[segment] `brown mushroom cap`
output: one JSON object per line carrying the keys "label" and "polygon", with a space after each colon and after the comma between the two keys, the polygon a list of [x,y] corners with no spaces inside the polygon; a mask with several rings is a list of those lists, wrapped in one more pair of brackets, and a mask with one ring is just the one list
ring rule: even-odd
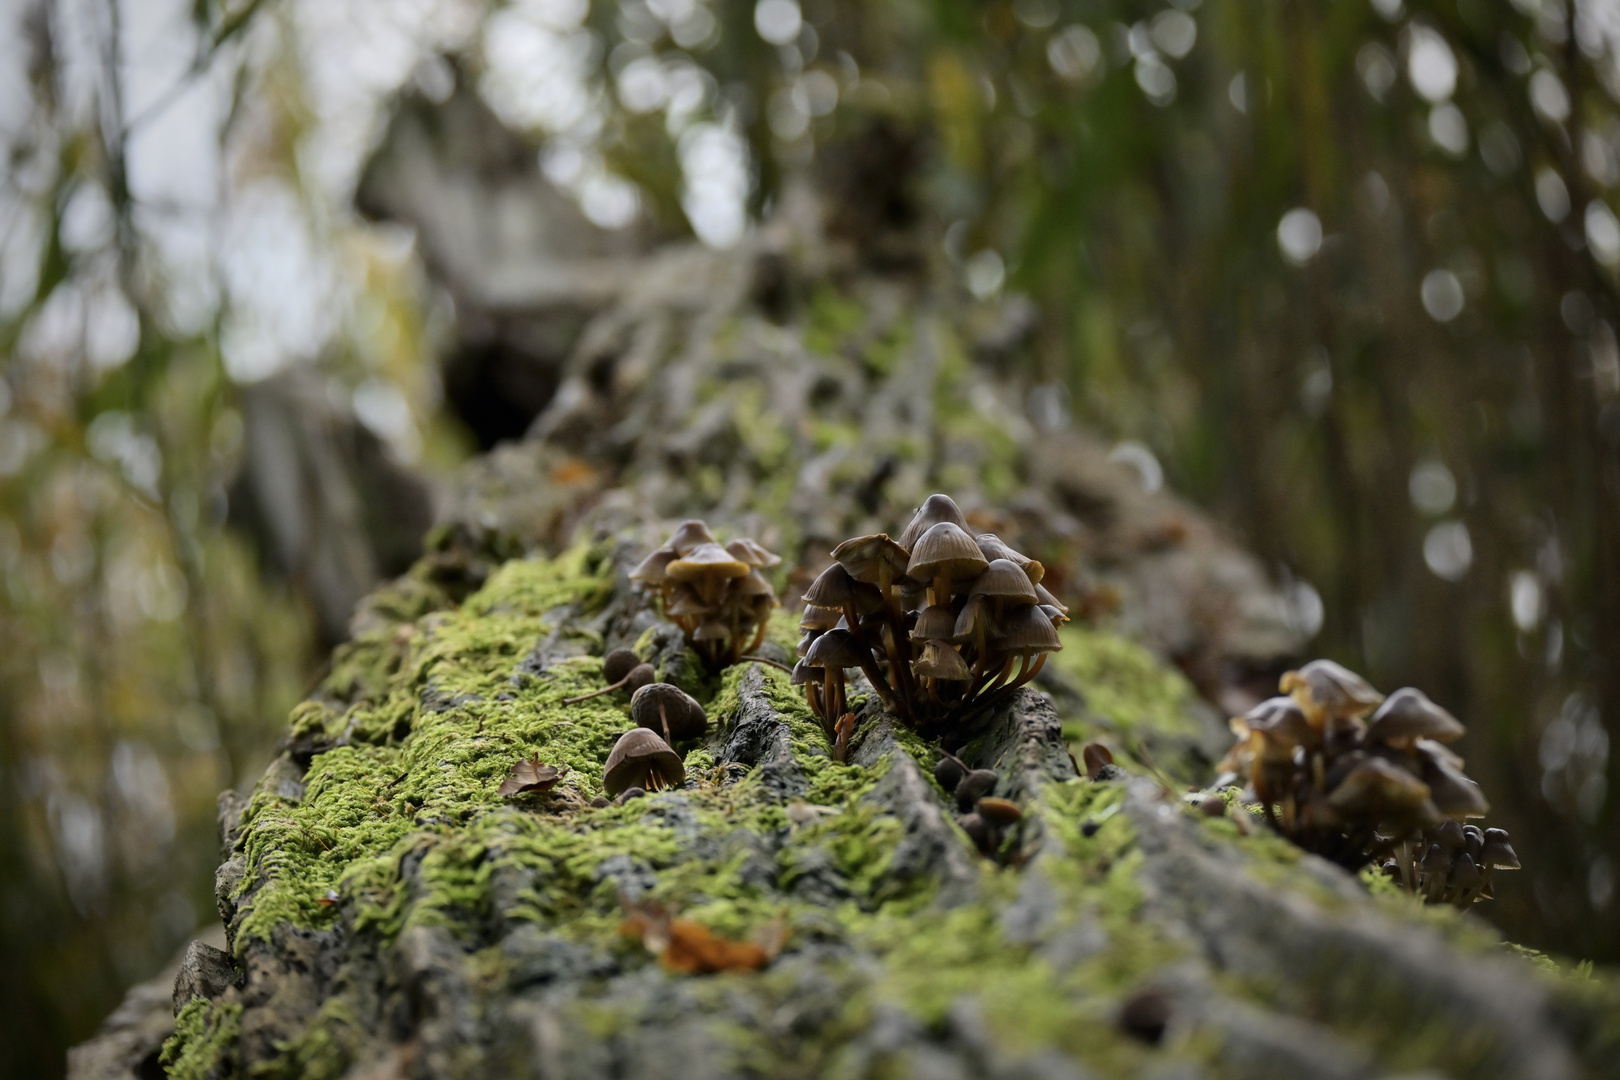
{"label": "brown mushroom cap", "polygon": [[1478,784],[1448,762],[1435,757],[1425,756],[1423,760],[1423,780],[1431,788],[1431,797],[1441,813],[1452,818],[1480,818],[1488,812],[1489,806]]}
{"label": "brown mushroom cap", "polygon": [[1037,604],[1037,597],[1033,585],[1023,570],[1010,559],[995,559],[988,564],[986,568],[973,582],[969,590],[969,596],[986,596],[1006,603]]}
{"label": "brown mushroom cap", "polygon": [[953,636],[957,621],[957,616],[948,605],[936,604],[923,609],[919,614],[915,625],[910,634],[912,640],[950,640]]}
{"label": "brown mushroom cap", "polygon": [[711,618],[701,622],[693,633],[692,638],[693,642],[708,641],[724,641],[731,636],[728,626],[720,620]]}
{"label": "brown mushroom cap", "polygon": [[1050,619],[1034,604],[1025,604],[1010,609],[992,624],[998,632],[994,638],[996,646],[1005,651],[1016,653],[1041,653],[1062,650],[1061,640]]}
{"label": "brown mushroom cap", "polygon": [[925,642],[921,656],[912,662],[911,669],[917,676],[952,681],[967,681],[971,679],[971,671],[961,656],[948,642],[940,640],[930,640]]}
{"label": "brown mushroom cap", "polygon": [[692,585],[683,582],[676,585],[665,604],[665,616],[700,616],[706,614],[712,606],[704,602]]}
{"label": "brown mushroom cap", "polygon": [[989,565],[970,536],[960,526],[948,521],[931,526],[917,541],[905,575],[924,583],[940,577],[956,580],[962,580],[979,576]]}
{"label": "brown mushroom cap", "polygon": [[822,634],[811,646],[803,660],[811,667],[828,668],[847,668],[859,666],[863,658],[853,637],[848,631],[835,629]]}
{"label": "brown mushroom cap", "polygon": [[899,545],[914,555],[916,543],[927,530],[939,523],[948,522],[966,530],[966,519],[953,500],[942,494],[935,494],[928,497],[905,528],[898,540]]}
{"label": "brown mushroom cap", "polygon": [[1383,702],[1383,696],[1361,676],[1331,660],[1317,659],[1294,671],[1286,672],[1280,681],[1282,691],[1293,695],[1309,716],[1313,708],[1322,711],[1328,718],[1353,718],[1364,714]]}
{"label": "brown mushroom cap", "polygon": [[1461,825],[1455,819],[1447,819],[1428,831],[1434,840],[1449,850],[1460,850],[1466,848],[1466,838]]}
{"label": "brown mushroom cap", "polygon": [[1482,876],[1474,859],[1469,854],[1465,853],[1456,858],[1451,869],[1450,878],[1451,883],[1460,888],[1468,889],[1478,886],[1482,880]]}
{"label": "brown mushroom cap", "polygon": [[651,663],[640,663],[625,676],[625,684],[623,689],[628,690],[633,696],[634,692],[656,681],[656,671]]}
{"label": "brown mushroom cap", "polygon": [[871,584],[881,584],[885,579],[892,584],[905,574],[909,559],[908,552],[886,534],[878,533],[846,540],[833,549],[832,556],[855,580]]}
{"label": "brown mushroom cap", "polygon": [[1423,737],[1449,743],[1465,734],[1466,729],[1452,714],[1434,703],[1419,689],[1408,687],[1397,690],[1389,696],[1370,718],[1366,734],[1367,740],[1389,743]]}
{"label": "brown mushroom cap", "polygon": [[726,550],[734,557],[754,568],[768,568],[778,565],[781,561],[781,557],[749,538],[737,538],[725,545]]}
{"label": "brown mushroom cap", "polygon": [[744,576],[733,579],[728,588],[729,595],[737,597],[750,599],[757,596],[769,596],[774,602],[775,590],[763,577],[757,570],[753,570]]}
{"label": "brown mushroom cap", "polygon": [[666,573],[672,580],[681,581],[717,580],[744,577],[752,569],[748,564],[739,560],[717,543],[710,542],[698,545],[680,558],[666,565]]}
{"label": "brown mushroom cap", "polygon": [[685,770],[681,759],[659,735],[647,728],[637,727],[627,732],[618,739],[609,756],[604,769],[603,790],[610,797],[620,795],[629,788],[638,787],[653,790],[678,786],[685,781]]}
{"label": "brown mushroom cap", "polygon": [[1055,595],[1038,582],[1034,582],[1034,590],[1039,604],[1050,606],[1055,608],[1066,616],[1069,610]]}
{"label": "brown mushroom cap", "polygon": [[795,664],[790,677],[791,685],[800,686],[812,681],[814,677],[814,672],[818,670],[802,658]]}
{"label": "brown mushroom cap", "polygon": [[1013,801],[998,797],[988,796],[979,799],[975,806],[975,812],[986,821],[995,826],[1006,826],[1020,821],[1023,815],[1020,807]]}
{"label": "brown mushroom cap", "polygon": [[1024,571],[1031,584],[1038,584],[1044,575],[1044,568],[1041,563],[1014,550],[993,533],[986,533],[975,536],[975,541],[986,559],[993,562],[999,559],[1005,559],[1011,561]]}
{"label": "brown mushroom cap", "polygon": [[826,568],[812,583],[803,596],[803,600],[810,605],[837,610],[848,604],[854,603],[860,593],[859,584],[842,564],[835,562]]}
{"label": "brown mushroom cap", "polygon": [[654,682],[637,690],[630,700],[630,717],[640,728],[662,733],[666,718],[671,739],[680,740],[703,736],[707,727],[707,717],[701,705],[679,688],[667,683]]}
{"label": "brown mushroom cap", "polygon": [[673,549],[661,548],[649,553],[628,575],[633,580],[640,581],[650,584],[660,584],[668,580],[667,566],[679,557]]}
{"label": "brown mushroom cap", "polygon": [[801,617],[800,628],[805,631],[823,631],[833,629],[837,624],[842,615],[839,609],[810,604],[806,606]]}
{"label": "brown mushroom cap", "polygon": [[1510,843],[1508,834],[1504,829],[1491,828],[1484,831],[1484,839],[1478,863],[1483,866],[1499,869],[1521,869],[1520,860]]}
{"label": "brown mushroom cap", "polygon": [[603,659],[602,670],[604,679],[610,683],[615,683],[626,677],[631,671],[643,662],[633,650],[621,648],[610,651]]}
{"label": "brown mushroom cap", "polygon": [[1297,746],[1314,747],[1320,743],[1320,735],[1309,723],[1298,705],[1291,698],[1279,696],[1263,701],[1241,717],[1234,720],[1234,728],[1240,724],[1248,731],[1259,732],[1276,746],[1291,748]]}
{"label": "brown mushroom cap", "polygon": [[988,607],[980,596],[969,596],[956,620],[951,637],[954,641],[965,642],[973,639],[979,624],[983,621],[987,635],[990,629]]}
{"label": "brown mushroom cap", "polygon": [[677,553],[678,557],[684,557],[691,551],[703,544],[717,543],[714,537],[702,520],[689,519],[679,525],[666,543],[664,547]]}
{"label": "brown mushroom cap", "polygon": [[1328,796],[1328,804],[1343,813],[1410,814],[1419,810],[1430,795],[1429,787],[1410,773],[1380,758],[1368,758],[1355,767],[1349,774]]}

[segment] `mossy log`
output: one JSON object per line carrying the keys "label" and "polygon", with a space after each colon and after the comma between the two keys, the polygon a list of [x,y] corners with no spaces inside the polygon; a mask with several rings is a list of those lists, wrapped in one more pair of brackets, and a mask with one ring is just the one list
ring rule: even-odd
{"label": "mossy log", "polygon": [[[1293,848],[1238,803],[1216,817],[1184,793],[1207,782],[1230,737],[1220,719],[1264,695],[1302,644],[1260,567],[1190,508],[1152,487],[1005,370],[1030,335],[1015,299],[969,304],[944,275],[864,261],[859,245],[823,232],[812,199],[793,189],[768,227],[730,253],[674,245],[635,263],[595,305],[530,436],[474,462],[421,563],[362,603],[321,687],[293,712],[278,755],[248,798],[221,796],[223,856],[216,883],[225,948],[194,944],[174,980],[169,1024],[169,988],[141,990],[71,1062],[75,1077],[625,1077],[1358,1077],[1393,1073],[1546,1079],[1620,1074],[1620,992],[1613,981],[1512,949],[1476,917],[1420,904]],[[784,553],[775,582],[794,598],[842,537],[889,529],[933,489],[957,495],[972,520],[1040,559],[1081,616],[1035,682],[984,721],[958,753],[970,765],[993,769],[1024,820],[991,859],[970,844],[932,773],[940,752],[894,722],[855,680],[858,725],[848,763],[834,762],[822,729],[780,669],[749,661],[711,675],[625,576],[674,518],[697,515]],[[601,656],[630,645],[708,709],[709,736],[685,745],[685,787],[599,807],[603,764],[628,715],[616,696],[562,703],[601,686]],[[762,970],[671,971],[625,923],[653,903],[722,940],[779,943]],[[550,792],[505,798],[496,789],[521,758],[567,768]],[[1073,755],[1093,739],[1111,746],[1121,767],[1094,781],[1077,775]],[[795,618],[780,611],[762,653],[790,659]],[[522,303],[464,288],[457,309]]]}
{"label": "mossy log", "polygon": [[[627,583],[635,547],[601,537],[554,557],[516,558],[477,573],[485,582],[462,601],[377,624],[339,651],[323,687],[294,713],[283,751],[246,803],[225,797],[218,900],[229,943],[224,952],[194,948],[175,988],[176,1029],[160,1053],[169,1076],[889,1077],[1362,1076],[1427,1068],[1452,1076],[1574,1077],[1620,1068],[1613,985],[1514,954],[1474,919],[1424,908],[1288,846],[1239,808],[1215,818],[1136,766],[1097,782],[1076,775],[1069,743],[1098,738],[1155,752],[1178,774],[1195,767],[1184,750],[1199,721],[1145,700],[1134,735],[1087,710],[1075,673],[1111,650],[1094,689],[1126,711],[1140,685],[1179,680],[1134,646],[1099,631],[1068,632],[1065,664],[997,712],[959,755],[1000,775],[998,791],[1025,806],[1025,822],[993,860],[980,856],[954,823],[950,801],[931,776],[939,755],[865,698],[849,764],[834,763],[823,732],[781,670],[746,662],[711,677]],[[613,697],[559,704],[600,684],[600,654],[631,643],[709,707],[710,736],[683,748],[689,778],[684,788],[597,808],[602,763],[627,714]],[[764,970],[697,975],[669,971],[621,927],[627,906],[655,901],[729,940],[785,926],[787,943]],[[515,762],[530,755],[569,768],[563,783],[546,794],[501,799],[495,789]],[[375,613],[446,569],[431,560],[372,603]],[[793,622],[779,616],[766,650],[785,659]]]}

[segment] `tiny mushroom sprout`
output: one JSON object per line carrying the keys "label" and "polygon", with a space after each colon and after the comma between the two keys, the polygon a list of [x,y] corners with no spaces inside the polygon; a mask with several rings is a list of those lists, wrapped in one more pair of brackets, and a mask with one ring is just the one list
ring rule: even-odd
{"label": "tiny mushroom sprout", "polygon": [[631,718],[639,727],[661,733],[666,741],[671,743],[682,740],[702,737],[707,729],[707,718],[704,710],[698,702],[677,687],[670,684],[653,682],[635,691],[629,707]]}
{"label": "tiny mushroom sprout", "polygon": [[610,797],[618,796],[633,788],[655,791],[678,786],[685,781],[685,772],[682,760],[659,735],[647,728],[637,726],[620,737],[611,751],[604,768],[603,791]]}
{"label": "tiny mushroom sprout", "polygon": [[682,629],[687,641],[711,670],[718,670],[755,651],[764,637],[770,613],[777,603],[775,590],[760,572],[780,563],[781,559],[750,538],[737,538],[722,547],[702,521],[690,520],[679,525],[664,545],[646,556],[629,574],[632,580],[659,595],[664,615]]}
{"label": "tiny mushroom sprout", "polygon": [[1519,868],[1518,858],[1502,829],[1481,830],[1465,821],[1485,815],[1489,807],[1478,785],[1463,772],[1464,761],[1445,745],[1466,733],[1462,723],[1416,688],[1402,688],[1385,698],[1365,678],[1329,660],[1316,660],[1282,676],[1279,687],[1286,696],[1273,697],[1230,722],[1237,741],[1219,768],[1239,775],[1247,784],[1246,796],[1259,804],[1271,826],[1300,846],[1353,869],[1374,861],[1406,890],[1433,903],[1450,903],[1462,908],[1492,896],[1490,871]]}
{"label": "tiny mushroom sprout", "polygon": [[805,590],[799,654],[803,658],[793,677],[831,738],[848,708],[844,670],[858,668],[888,709],[902,722],[927,736],[961,731],[977,717],[999,705],[1039,672],[1047,653],[1062,648],[1056,627],[1068,619],[1062,603],[1038,583],[1046,576],[1042,563],[1018,552],[993,533],[970,535],[962,510],[947,495],[931,495],[896,539],[882,533],[853,537],[832,549],[833,562]]}
{"label": "tiny mushroom sprout", "polygon": [[620,648],[611,651],[604,657],[602,666],[603,676],[608,681],[608,685],[596,691],[563,700],[563,704],[574,704],[623,689],[633,694],[642,687],[652,683],[657,675],[652,665],[641,661],[638,655],[632,650]]}

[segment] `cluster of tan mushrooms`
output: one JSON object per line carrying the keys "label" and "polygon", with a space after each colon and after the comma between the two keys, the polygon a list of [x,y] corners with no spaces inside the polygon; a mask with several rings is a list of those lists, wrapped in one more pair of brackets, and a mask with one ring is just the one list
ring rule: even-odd
{"label": "cluster of tan mushrooms", "polygon": [[946,791],[956,797],[959,813],[956,821],[981,854],[991,857],[998,852],[1006,835],[1018,826],[1023,817],[1022,809],[1013,801],[994,795],[999,778],[995,771],[987,769],[970,769],[959,759],[944,752],[934,771],[935,778]]}
{"label": "cluster of tan mushrooms", "polygon": [[949,497],[936,493],[925,502],[897,540],[881,533],[846,540],[831,552],[835,561],[806,591],[794,683],[804,686],[808,701],[839,749],[845,746],[854,723],[846,699],[845,669],[860,669],[895,716],[917,730],[936,735],[999,703],[1037,674],[1049,653],[1062,648],[1056,627],[1067,620],[1067,608],[1040,584],[1045,571],[1040,563],[1013,550],[993,534],[970,535],[963,513]]}
{"label": "cluster of tan mushrooms", "polygon": [[687,520],[680,525],[663,546],[650,553],[630,574],[632,580],[659,591],[664,616],[681,628],[689,644],[712,670],[720,670],[755,650],[764,639],[770,613],[777,604],[775,590],[759,571],[779,564],[781,558],[750,539],[740,538],[721,546],[702,520]]}
{"label": "cluster of tan mushrooms", "polygon": [[1489,807],[1477,784],[1463,773],[1463,760],[1444,745],[1466,733],[1463,724],[1417,689],[1403,688],[1386,697],[1357,674],[1329,660],[1316,660],[1282,676],[1281,693],[1230,722],[1238,741],[1221,766],[1243,777],[1275,829],[1302,847],[1353,869],[1376,859],[1408,890],[1432,900],[1465,906],[1490,895],[1490,869],[1517,869],[1519,864],[1504,831],[1461,825],[1463,821],[1484,816]]}

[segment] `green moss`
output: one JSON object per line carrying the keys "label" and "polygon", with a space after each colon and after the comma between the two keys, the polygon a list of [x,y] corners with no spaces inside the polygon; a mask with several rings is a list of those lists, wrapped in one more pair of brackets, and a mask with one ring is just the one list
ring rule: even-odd
{"label": "green moss", "polygon": [[159,1059],[171,1080],[209,1080],[225,1071],[223,1067],[232,1055],[240,1030],[243,1007],[239,1004],[217,1007],[200,998],[192,998],[176,1016],[174,1033],[164,1042]]}
{"label": "green moss", "polygon": [[1059,630],[1064,648],[1050,655],[1047,662],[1076,682],[1086,697],[1088,708],[1094,719],[1108,729],[1129,737],[1192,737],[1198,734],[1197,724],[1189,712],[1197,697],[1191,682],[1139,644],[1119,634],[1070,623]]}

